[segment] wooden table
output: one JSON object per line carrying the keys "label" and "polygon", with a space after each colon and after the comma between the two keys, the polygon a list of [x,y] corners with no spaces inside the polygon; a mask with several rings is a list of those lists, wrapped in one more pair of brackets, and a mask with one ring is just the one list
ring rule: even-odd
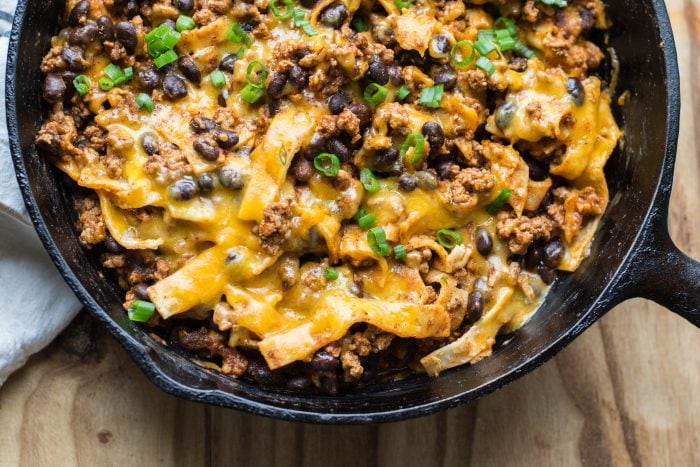
{"label": "wooden table", "polygon": [[[651,302],[637,299],[618,306],[549,363],[507,387],[473,403],[439,414],[406,422],[364,427],[329,427],[289,423],[183,401],[160,392],[141,373],[122,349],[86,316],[79,316],[59,340],[37,355],[0,390],[0,465],[173,465],[283,466],[300,465],[401,465],[406,466],[459,465],[492,466],[527,465],[639,465],[700,466],[700,330]],[[681,61],[683,104],[681,132],[670,218],[672,236],[683,250],[700,259],[700,137],[700,59],[696,58],[700,41],[700,0],[668,0]]]}

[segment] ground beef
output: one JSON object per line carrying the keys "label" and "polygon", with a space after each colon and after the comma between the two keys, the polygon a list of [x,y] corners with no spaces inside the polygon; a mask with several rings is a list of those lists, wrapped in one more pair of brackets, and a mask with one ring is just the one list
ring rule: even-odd
{"label": "ground beef", "polygon": [[162,184],[168,184],[181,178],[186,175],[192,174],[193,170],[184,152],[166,144],[161,146],[157,153],[149,157],[143,168],[144,172],[155,176],[157,181]]}
{"label": "ground beef", "polygon": [[257,234],[261,241],[262,246],[265,251],[273,255],[277,253],[283,243],[291,235],[291,213],[290,206],[288,201],[280,201],[272,204],[265,208],[263,215],[263,219],[259,224]]}
{"label": "ground beef", "polygon": [[510,211],[502,211],[497,216],[497,231],[498,235],[507,240],[509,250],[514,254],[524,254],[531,243],[537,240],[542,240],[546,241],[550,239],[555,226],[549,217],[543,215],[531,217],[524,216],[516,217],[514,213]]}
{"label": "ground beef", "polygon": [[106,238],[106,228],[99,203],[97,199],[93,197],[86,197],[76,202],[76,208],[79,215],[78,228],[80,232],[79,236],[81,243],[87,247],[103,242]]}
{"label": "ground beef", "polygon": [[225,374],[232,375],[238,377],[245,373],[248,367],[248,359],[235,349],[228,347],[225,343],[224,335],[220,333],[202,326],[201,328],[195,331],[189,331],[183,328],[178,329],[174,334],[174,339],[182,348],[206,358],[221,357],[221,372]]}
{"label": "ground beef", "polygon": [[493,188],[495,183],[495,179],[492,173],[486,169],[474,168],[467,168],[458,172],[452,180],[440,181],[440,190],[446,202],[452,205],[469,205],[473,203],[475,193],[487,191]]}

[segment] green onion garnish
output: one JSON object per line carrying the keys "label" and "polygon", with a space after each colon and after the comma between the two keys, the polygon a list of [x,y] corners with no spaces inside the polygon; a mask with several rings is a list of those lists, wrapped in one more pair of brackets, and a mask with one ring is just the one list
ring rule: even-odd
{"label": "green onion garnish", "polygon": [[374,226],[376,223],[376,217],[373,213],[368,213],[359,218],[357,222],[358,222],[358,226],[364,230]]}
{"label": "green onion garnish", "polygon": [[76,90],[81,96],[86,94],[89,90],[92,84],[89,78],[85,75],[78,75],[73,81],[73,85]]}
{"label": "green onion garnish", "polygon": [[[469,41],[465,40],[461,40],[454,45],[450,51],[450,55],[452,59],[457,66],[462,67],[469,65],[474,59],[476,52],[473,44]],[[462,53],[462,47],[469,47],[470,53],[468,56]],[[461,58],[456,57],[459,52]]]}
{"label": "green onion garnish", "polygon": [[133,69],[132,67],[128,67],[123,70],[125,80],[128,80],[126,81],[133,79]]}
{"label": "green onion garnish", "polygon": [[124,74],[122,70],[116,64],[111,63],[103,69],[103,73],[108,76],[111,80],[115,82],[119,80],[119,79],[123,79]]}
{"label": "green onion garnish", "polygon": [[191,30],[195,28],[196,24],[194,20],[190,17],[185,15],[180,15],[176,22],[176,30],[180,32],[186,30]]}
{"label": "green onion garnish", "polygon": [[227,39],[235,43],[241,43],[248,47],[252,46],[252,40],[245,31],[244,31],[239,23],[233,23],[226,29],[226,35]]}
{"label": "green onion garnish", "polygon": [[409,7],[413,4],[413,0],[395,0],[395,4],[400,12],[404,9],[408,8]]}
{"label": "green onion garnish", "polygon": [[512,37],[517,35],[517,28],[514,21],[512,19],[505,17],[499,17],[493,24],[493,30],[500,29],[507,29]]}
{"label": "green onion garnish", "polygon": [[384,101],[389,91],[384,87],[376,83],[371,83],[364,89],[364,99],[374,106]]}
{"label": "green onion garnish", "polygon": [[386,240],[386,236],[384,230],[380,227],[374,227],[369,229],[367,233],[367,240],[369,245],[373,252],[380,256],[388,256],[391,252],[391,248],[388,244]]}
{"label": "green onion garnish", "polygon": [[358,221],[359,221],[359,219],[365,215],[366,215],[366,212],[364,208],[360,207],[353,217],[353,220]]}
{"label": "green onion garnish", "polygon": [[168,51],[160,55],[154,59],[154,63],[159,69],[177,60],[178,57],[174,50],[168,50]]}
{"label": "green onion garnish", "polygon": [[319,171],[325,175],[331,177],[336,177],[338,174],[340,165],[340,161],[338,157],[334,154],[326,153],[319,153],[314,159],[314,167]]}
{"label": "green onion garnish", "polygon": [[536,54],[533,50],[527,47],[526,45],[519,41],[516,41],[514,48],[514,51],[520,55],[528,59],[533,58]]}
{"label": "green onion garnish", "polygon": [[145,109],[150,112],[154,109],[154,104],[151,98],[148,94],[143,93],[139,93],[136,98],[136,103],[139,109]]}
{"label": "green onion garnish", "polygon": [[145,35],[145,40],[149,54],[155,59],[162,55],[172,50],[180,38],[180,34],[165,24],[162,24]]}
{"label": "green onion garnish", "polygon": [[363,186],[367,192],[371,193],[375,193],[380,190],[380,185],[377,179],[373,173],[369,168],[362,168],[360,172],[360,180]]}
{"label": "green onion garnish", "polygon": [[407,255],[407,250],[405,246],[401,244],[398,244],[393,248],[394,254],[395,259],[399,260],[404,259]]}
{"label": "green onion garnish", "polygon": [[305,12],[303,9],[296,7],[293,11],[293,22],[296,27],[300,28],[309,36],[313,36],[317,35],[317,31],[312,27],[310,21],[305,19]]}
{"label": "green onion garnish", "polygon": [[[246,80],[249,85],[256,88],[264,89],[267,76],[267,72],[265,66],[259,61],[252,61],[248,66],[246,72]],[[258,80],[257,82],[252,79],[257,76]]]}
{"label": "green onion garnish", "polygon": [[328,280],[334,280],[338,279],[339,275],[338,271],[336,269],[332,268],[329,267],[324,270],[324,277]]}
{"label": "green onion garnish", "polygon": [[113,80],[107,77],[103,77],[98,80],[98,85],[100,89],[104,91],[108,91],[113,88],[115,84]]}
{"label": "green onion garnish", "polygon": [[396,91],[395,95],[397,99],[401,101],[402,100],[407,97],[410,93],[410,91],[408,87],[404,85],[403,85]]}
{"label": "green onion garnish", "polygon": [[423,89],[419,98],[418,103],[427,107],[432,108],[439,108],[443,93],[444,84],[439,84],[432,87],[428,87]]}
{"label": "green onion garnish", "polygon": [[502,189],[494,201],[488,205],[486,209],[489,214],[494,215],[504,206],[506,202],[509,198],[513,190],[506,188]]}
{"label": "green onion garnish", "polygon": [[487,75],[491,76],[495,72],[496,68],[492,61],[485,57],[481,56],[475,61],[475,66],[481,69],[487,73]]}
{"label": "green onion garnish", "polygon": [[368,31],[368,27],[365,21],[362,16],[356,14],[353,18],[350,24],[352,29],[356,31],[357,32],[363,32]]}
{"label": "green onion garnish", "polygon": [[154,304],[148,301],[138,300],[134,300],[131,304],[128,309],[128,316],[130,320],[140,322],[147,322],[150,318],[155,310]]}
{"label": "green onion garnish", "polygon": [[563,8],[567,6],[567,1],[565,0],[535,0],[546,5],[553,6],[555,6]]}
{"label": "green onion garnish", "polygon": [[240,91],[241,98],[247,102],[252,104],[258,101],[264,94],[264,88],[255,87],[248,84]]}
{"label": "green onion garnish", "polygon": [[212,85],[216,88],[220,88],[226,85],[226,77],[224,73],[220,70],[217,69],[210,74],[210,81]]}
{"label": "green onion garnish", "polygon": [[496,50],[496,45],[494,42],[495,39],[493,30],[479,30],[477,34],[477,40],[474,44],[474,48],[478,51],[481,56],[486,56],[493,51]]}
{"label": "green onion garnish", "polygon": [[414,164],[420,161],[425,150],[425,137],[420,133],[410,133],[403,142],[400,148],[400,156],[403,158],[409,157],[408,161],[410,164]]}
{"label": "green onion garnish", "polygon": [[287,19],[292,18],[294,11],[294,2],[291,0],[284,0],[285,10],[284,14],[281,12],[276,4],[276,0],[271,0],[268,4],[268,6],[272,12],[275,17],[279,19]]}
{"label": "green onion garnish", "polygon": [[441,229],[436,232],[436,237],[439,244],[448,249],[452,249],[458,245],[462,243],[462,236],[457,232],[453,230],[449,229]]}

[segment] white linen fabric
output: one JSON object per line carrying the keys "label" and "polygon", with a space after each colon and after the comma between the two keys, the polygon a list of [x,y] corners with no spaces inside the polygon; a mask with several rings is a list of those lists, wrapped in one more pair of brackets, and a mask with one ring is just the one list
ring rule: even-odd
{"label": "white linen fabric", "polygon": [[21,367],[29,356],[45,347],[72,319],[80,309],[79,301],[64,282],[45,251],[30,221],[21,196],[10,157],[5,114],[5,102],[4,75],[12,18],[17,0],[0,0],[0,90],[0,386],[11,373]]}

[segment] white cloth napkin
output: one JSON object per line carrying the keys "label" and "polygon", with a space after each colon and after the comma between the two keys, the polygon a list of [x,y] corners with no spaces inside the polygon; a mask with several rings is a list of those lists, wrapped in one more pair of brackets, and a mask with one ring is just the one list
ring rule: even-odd
{"label": "white cloth napkin", "polygon": [[30,221],[21,196],[10,157],[5,116],[4,84],[5,68],[12,17],[17,0],[0,0],[0,78],[0,386],[11,373],[22,366],[30,355],[40,350],[53,340],[80,310],[80,304],[61,277],[45,251]]}

